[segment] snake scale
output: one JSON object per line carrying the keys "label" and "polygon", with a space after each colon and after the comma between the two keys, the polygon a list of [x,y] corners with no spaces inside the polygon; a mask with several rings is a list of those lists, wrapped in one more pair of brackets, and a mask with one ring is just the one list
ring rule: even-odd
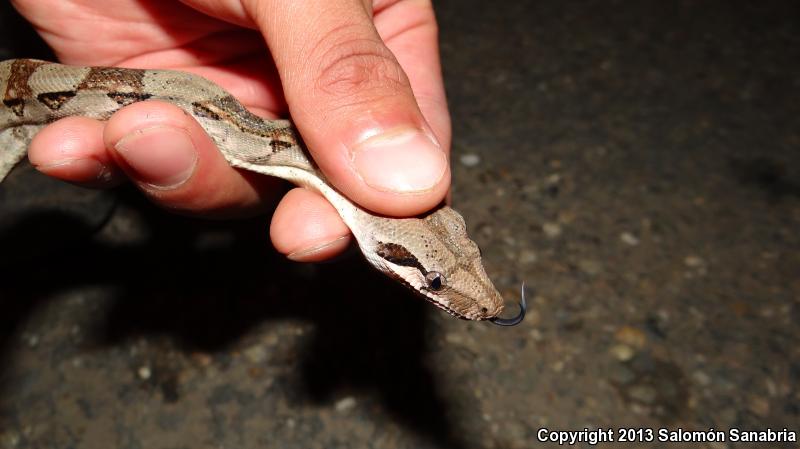
{"label": "snake scale", "polygon": [[383,273],[397,280],[453,316],[469,320],[488,320],[500,325],[517,325],[525,315],[524,287],[518,316],[511,318],[499,318],[505,303],[482,267],[479,248],[467,235],[465,222],[459,213],[445,205],[416,218],[391,218],[374,215],[351,202],[331,185],[309,156],[290,120],[265,120],[252,114],[230,94],[217,85],[201,77],[183,72],[105,67],[77,67],[30,59],[16,59],[0,62],[0,182],[25,155],[32,137],[47,124],[66,116],[85,116],[105,121],[120,108],[138,101],[161,100],[178,106],[197,120],[216,144],[228,162],[234,167],[280,178],[321,193],[335,208],[350,229],[369,263]]}

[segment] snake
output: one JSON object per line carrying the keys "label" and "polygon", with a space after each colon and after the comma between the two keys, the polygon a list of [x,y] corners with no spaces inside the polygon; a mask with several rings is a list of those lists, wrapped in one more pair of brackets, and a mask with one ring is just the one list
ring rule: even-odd
{"label": "snake", "polygon": [[198,121],[232,167],[280,178],[319,193],[332,204],[350,230],[366,260],[376,269],[410,289],[450,315],[465,320],[488,321],[501,326],[512,326],[521,323],[526,313],[525,287],[523,282],[518,314],[503,319],[504,300],[489,278],[484,268],[479,247],[468,235],[465,221],[459,213],[444,204],[424,214],[407,218],[395,218],[378,215],[358,206],[342,194],[330,183],[309,154],[291,120],[266,120],[250,112],[229,93],[215,83],[197,75],[178,71],[107,67],[72,66],[32,59],[11,59],[0,64],[0,183],[26,155],[29,144],[38,131],[56,120],[70,116],[82,116],[105,121],[119,109],[137,102],[157,100],[175,105]]}

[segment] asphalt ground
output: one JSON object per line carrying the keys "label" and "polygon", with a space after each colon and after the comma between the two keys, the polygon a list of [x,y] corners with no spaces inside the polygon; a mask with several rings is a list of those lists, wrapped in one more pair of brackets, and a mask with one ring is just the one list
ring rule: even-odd
{"label": "asphalt ground", "polygon": [[[689,448],[797,447],[797,443],[733,443],[731,430],[800,430],[800,275],[800,4],[792,1],[573,2],[444,0],[435,2],[441,27],[442,56],[454,126],[454,206],[463,213],[497,287],[513,299],[523,279],[529,286],[531,311],[523,324],[512,329],[455,320],[373,273],[355,253],[325,265],[294,264],[275,254],[268,243],[265,218],[233,222],[209,222],[170,215],[147,204],[132,188],[97,193],[63,185],[21,166],[0,190],[0,448],[296,448],[500,448],[565,447],[539,440],[543,430],[612,429],[614,441],[598,447]],[[47,57],[47,51],[5,4],[0,9],[0,57]],[[659,442],[660,431],[722,430],[727,441],[684,443]],[[625,435],[652,441],[620,442],[620,429],[643,429]]]}

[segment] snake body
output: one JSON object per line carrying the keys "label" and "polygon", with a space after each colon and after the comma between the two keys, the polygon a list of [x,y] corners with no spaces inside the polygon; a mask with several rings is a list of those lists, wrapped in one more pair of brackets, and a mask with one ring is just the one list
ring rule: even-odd
{"label": "snake body", "polygon": [[[25,155],[32,137],[47,124],[66,116],[83,116],[105,120],[122,107],[139,101],[158,100],[174,104],[198,120],[230,164],[241,169],[277,177],[319,192],[334,206],[350,229],[368,262],[383,273],[397,280],[453,316],[470,320],[492,320],[500,324],[509,324],[508,320],[497,318],[503,309],[503,300],[483,269],[478,246],[468,237],[463,217],[451,208],[443,206],[423,216],[402,219],[377,216],[352,203],[331,185],[309,156],[290,120],[265,120],[252,114],[230,94],[215,84],[201,77],[183,72],[105,67],[77,67],[30,59],[14,59],[0,63],[0,182]],[[524,316],[524,305],[522,311],[515,324]]]}

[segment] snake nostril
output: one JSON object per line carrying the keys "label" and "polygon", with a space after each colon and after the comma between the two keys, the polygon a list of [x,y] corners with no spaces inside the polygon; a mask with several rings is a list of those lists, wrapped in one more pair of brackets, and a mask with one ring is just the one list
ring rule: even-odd
{"label": "snake nostril", "polygon": [[488,308],[486,307],[482,307],[481,310],[484,315],[488,313]]}

